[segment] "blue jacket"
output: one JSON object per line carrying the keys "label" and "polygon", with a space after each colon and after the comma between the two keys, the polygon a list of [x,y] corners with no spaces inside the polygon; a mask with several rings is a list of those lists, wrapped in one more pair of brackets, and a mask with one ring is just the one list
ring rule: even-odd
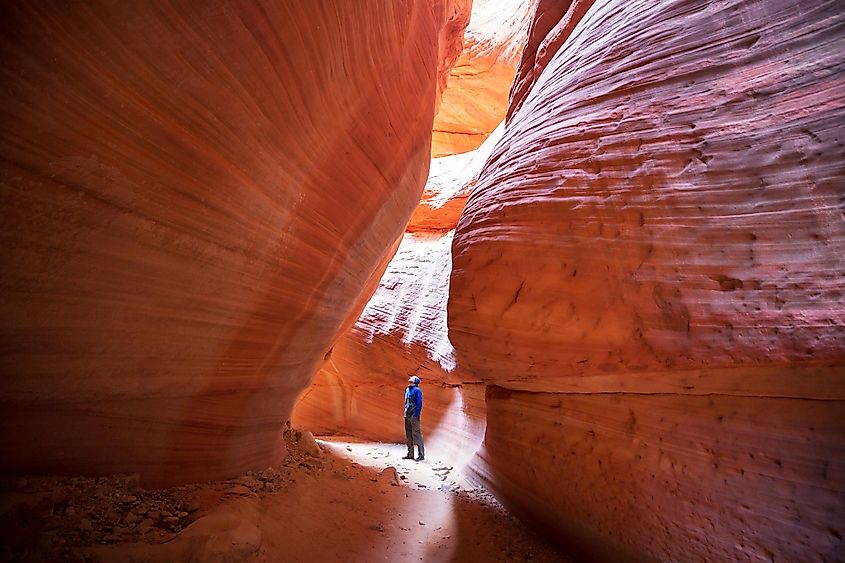
{"label": "blue jacket", "polygon": [[422,397],[422,393],[420,389],[417,385],[409,385],[405,393],[405,404],[404,417],[420,417],[423,402]]}

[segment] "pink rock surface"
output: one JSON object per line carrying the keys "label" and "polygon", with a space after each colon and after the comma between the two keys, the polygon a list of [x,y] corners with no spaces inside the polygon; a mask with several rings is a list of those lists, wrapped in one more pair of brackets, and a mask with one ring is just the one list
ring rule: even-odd
{"label": "pink rock surface", "polygon": [[534,393],[487,387],[487,428],[480,466],[483,476],[517,513],[589,560],[614,561],[733,561],[737,560],[836,561],[842,552],[843,488],[842,438],[845,433],[841,402],[765,397],[754,398],[724,393],[709,395],[625,392],[605,393]]}
{"label": "pink rock surface", "polygon": [[747,556],[785,560],[835,559],[842,546],[845,500],[845,305],[843,293],[845,119],[843,13],[836,2],[786,3],[766,0],[722,2],[621,0],[596,3],[541,2],[537,14],[552,14],[535,25],[517,81],[508,122],[469,199],[455,233],[448,319],[458,365],[496,387],[488,393],[487,467],[480,468],[506,501],[591,556],[619,560],[730,560]]}
{"label": "pink rock surface", "polygon": [[406,233],[396,255],[389,265],[377,290],[352,328],[339,339],[312,385],[297,404],[292,421],[295,426],[307,428],[318,434],[351,434],[359,437],[392,442],[403,441],[402,398],[409,373],[414,373],[423,379],[426,430],[431,430],[438,425],[444,409],[453,401],[452,384],[459,384],[452,348],[447,336],[445,312],[451,266],[450,255],[452,232],[443,236]]}
{"label": "pink rock surface", "polygon": [[363,305],[362,293],[376,280],[420,195],[428,169],[431,129],[438,92],[460,51],[469,8],[466,1],[401,4],[380,2],[212,2],[201,9],[184,2],[167,1],[148,6],[114,2],[5,4],[0,15],[2,154],[2,327],[0,456],[3,470],[66,472],[140,472],[149,483],[224,477],[279,461],[285,453],[279,430],[348,316]]}
{"label": "pink rock surface", "polygon": [[508,93],[512,84],[534,8],[538,0],[473,0],[470,21],[464,36],[464,48],[449,75],[448,86],[445,91],[434,122],[432,154],[437,157],[467,152],[478,148],[504,118],[508,105]]}
{"label": "pink rock surface", "polygon": [[338,339],[329,357],[309,388],[298,401],[292,419],[293,424],[321,434],[348,434],[367,439],[394,442],[403,442],[402,398],[408,374],[413,373],[423,378],[424,404],[423,428],[427,435],[438,436],[430,445],[442,453],[451,450],[467,455],[475,451],[484,431],[484,391],[477,378],[458,367],[447,333],[446,307],[451,266],[451,250],[454,228],[470,190],[502,131],[501,126],[476,150],[463,154],[433,159],[429,178],[421,201],[410,220],[397,252],[388,266],[377,289],[352,328]]}
{"label": "pink rock surface", "polygon": [[550,60],[569,37],[595,0],[538,0],[528,31],[528,36],[511,90],[507,114],[508,120],[518,109]]}

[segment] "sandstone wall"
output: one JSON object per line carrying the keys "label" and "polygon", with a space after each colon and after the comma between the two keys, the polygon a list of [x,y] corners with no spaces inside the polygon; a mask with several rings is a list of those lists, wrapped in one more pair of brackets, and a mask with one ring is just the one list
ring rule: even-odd
{"label": "sandstone wall", "polygon": [[843,291],[845,244],[845,131],[843,78],[845,45],[845,20],[837,2],[611,0],[603,2],[542,2],[519,70],[504,134],[481,173],[455,231],[448,315],[449,331],[459,365],[488,383],[488,428],[479,471],[511,506],[589,556],[609,560],[835,560],[841,552],[845,509],[845,297]]}
{"label": "sandstone wall", "polygon": [[211,2],[199,7],[188,2],[164,1],[153,6],[104,0],[80,5],[52,2],[3,4],[1,11],[0,173],[3,211],[0,284],[2,328],[0,456],[3,470],[88,473],[136,471],[155,483],[226,476],[279,461],[284,454],[280,427],[347,318],[363,305],[362,291],[374,284],[419,197],[427,174],[436,99],[458,54],[469,8],[465,1],[432,2]]}
{"label": "sandstone wall", "polygon": [[469,24],[466,30],[464,46],[459,58],[449,74],[448,85],[434,121],[433,132],[432,155],[438,157],[467,152],[478,148],[503,119],[508,107],[508,97],[537,0],[474,0]]}
{"label": "sandstone wall", "polygon": [[432,159],[429,176],[422,198],[410,219],[397,254],[387,268],[372,299],[348,331],[339,338],[312,384],[297,402],[292,423],[318,433],[349,434],[375,440],[404,441],[401,408],[403,391],[409,372],[421,376],[425,395],[424,430],[444,438],[431,443],[442,454],[444,448],[473,453],[483,434],[483,386],[477,385],[478,379],[456,364],[446,330],[446,303],[451,265],[451,239],[459,216],[482,167],[504,128],[499,125],[506,112],[508,95],[536,1],[476,0],[464,38],[464,47],[450,74],[435,118],[432,151],[434,155],[449,155]]}
{"label": "sandstone wall", "polygon": [[351,329],[340,338],[311,386],[297,404],[292,423],[318,434],[349,434],[375,440],[394,442],[404,442],[403,395],[409,373],[414,373],[423,379],[425,426],[430,430],[438,425],[444,409],[452,402],[452,385],[458,384],[452,347],[448,340],[445,315],[448,281],[451,270],[451,232],[446,236],[405,234],[396,256],[391,261],[377,290]]}
{"label": "sandstone wall", "polygon": [[388,266],[374,294],[350,330],[341,336],[310,387],[297,402],[292,421],[295,426],[309,429],[318,434],[347,434],[379,441],[404,442],[402,399],[408,375],[412,373],[422,378],[424,397],[423,431],[434,451],[446,456],[450,451],[468,460],[480,443],[484,432],[484,387],[477,378],[457,364],[447,332],[446,310],[454,228],[472,187],[503,129],[500,125],[478,149],[466,153],[433,159],[422,199],[410,219],[398,250]]}

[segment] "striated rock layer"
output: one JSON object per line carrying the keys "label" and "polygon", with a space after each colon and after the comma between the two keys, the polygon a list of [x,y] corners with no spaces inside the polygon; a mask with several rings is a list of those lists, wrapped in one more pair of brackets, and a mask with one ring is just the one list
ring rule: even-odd
{"label": "striated rock layer", "polygon": [[772,1],[610,0],[603,2],[542,2],[516,79],[509,120],[468,201],[455,233],[448,317],[457,363],[488,383],[488,424],[481,471],[507,502],[589,556],[612,560],[834,560],[841,554],[845,508],[845,301],[843,294],[845,243],[845,88],[845,17],[836,1],[793,3]]}
{"label": "striated rock layer", "polygon": [[339,339],[309,388],[298,401],[293,413],[292,423],[318,434],[339,434],[385,442],[404,442],[403,397],[408,375],[412,373],[421,377],[424,396],[423,429],[429,447],[443,455],[445,450],[454,449],[470,456],[480,443],[484,429],[484,387],[455,364],[453,349],[447,337],[445,310],[451,266],[450,253],[452,231],[441,236],[406,233],[396,255],[388,267],[377,291],[352,328]]}
{"label": "striated rock layer", "polygon": [[313,382],[295,406],[293,423],[319,433],[348,434],[376,440],[403,441],[402,398],[408,373],[417,373],[425,382],[425,431],[445,437],[435,448],[460,448],[473,453],[483,434],[483,388],[472,375],[465,372],[456,364],[446,328],[446,304],[451,263],[451,244],[453,232],[468,195],[503,128],[498,126],[505,114],[508,95],[535,1],[475,0],[464,40],[464,48],[451,72],[434,124],[432,153],[451,155],[432,159],[429,178],[421,200],[410,219],[399,248],[370,302],[348,332],[339,338]]}
{"label": "striated rock layer", "polygon": [[354,319],[390,257],[390,244],[397,239],[419,198],[428,168],[435,101],[457,56],[468,17],[467,1],[428,2],[213,2],[199,10],[185,2],[167,1],[148,6],[103,1],[68,7],[64,3],[4,4],[0,16],[0,70],[4,87],[0,95],[0,138],[3,218],[0,281],[2,326],[0,455],[3,470],[61,472],[140,472],[147,481],[160,483],[221,477],[277,462],[285,453],[279,428],[348,316]]}
{"label": "striated rock layer", "polygon": [[297,401],[292,418],[294,426],[311,429],[316,434],[344,434],[377,441],[403,442],[402,398],[409,373],[417,374],[423,381],[425,411],[423,429],[430,446],[443,453],[451,451],[468,460],[480,444],[484,431],[484,385],[457,364],[447,331],[446,310],[451,263],[451,248],[454,229],[472,187],[503,130],[500,124],[478,149],[465,153],[432,159],[429,176],[420,202],[412,214],[396,252],[385,269],[377,288],[359,316],[337,341],[307,391]]}
{"label": "striated rock layer", "polygon": [[339,338],[327,360],[309,388],[297,402],[292,421],[296,426],[310,429],[319,434],[349,434],[378,441],[403,442],[402,398],[408,374],[413,373],[422,378],[424,394],[423,428],[430,447],[440,452],[451,451],[468,460],[480,443],[484,432],[484,386],[456,363],[453,349],[447,333],[446,310],[451,263],[451,248],[454,229],[468,195],[503,128],[499,127],[476,151],[432,160],[430,175],[420,203],[412,215],[400,245],[370,301],[351,329]]}
{"label": "striated rock layer", "polygon": [[511,87],[537,0],[473,0],[470,21],[465,33],[463,51],[449,74],[448,85],[436,114],[433,129],[432,156],[437,157],[468,152],[479,147],[503,119],[508,107],[508,93]]}

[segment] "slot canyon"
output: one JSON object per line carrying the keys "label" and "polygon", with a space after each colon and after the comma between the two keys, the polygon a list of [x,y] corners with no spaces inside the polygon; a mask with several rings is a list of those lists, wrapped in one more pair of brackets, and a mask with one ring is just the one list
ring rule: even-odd
{"label": "slot canyon", "polygon": [[[3,561],[742,561],[845,562],[845,10],[839,0],[163,0],[144,2],[43,0],[0,4],[0,180],[2,187],[0,514]],[[426,459],[406,459],[403,400],[410,375],[421,378]]]}

